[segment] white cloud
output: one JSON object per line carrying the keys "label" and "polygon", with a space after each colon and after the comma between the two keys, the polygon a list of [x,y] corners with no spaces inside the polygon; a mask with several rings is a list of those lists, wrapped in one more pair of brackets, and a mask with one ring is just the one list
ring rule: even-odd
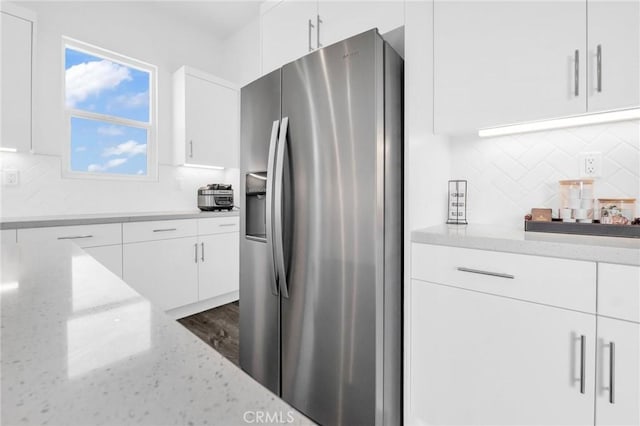
{"label": "white cloud", "polygon": [[115,167],[117,167],[127,162],[129,160],[126,158],[117,158],[108,161],[102,165],[98,164],[90,164],[87,169],[90,172],[103,172]]}
{"label": "white cloud", "polygon": [[83,152],[87,150],[88,149],[84,146],[78,146],[75,150],[75,152]]}
{"label": "white cloud", "polygon": [[148,105],[149,97],[149,93],[147,91],[138,93],[120,95],[115,98],[109,107],[109,108],[118,107],[122,107],[130,109]]}
{"label": "white cloud", "polygon": [[138,170],[137,174],[139,175],[143,175],[144,173],[145,172],[141,169],[139,170]]}
{"label": "white cloud", "polygon": [[97,133],[101,135],[110,136],[118,136],[124,134],[123,130],[120,127],[113,125],[109,126],[102,126],[97,129]]}
{"label": "white cloud", "polygon": [[73,108],[78,102],[82,102],[92,95],[97,94],[106,89],[112,89],[118,86],[122,81],[131,80],[130,70],[126,67],[107,60],[100,60],[81,63],[73,66],[66,70],[65,74],[66,90],[66,105]]}
{"label": "white cloud", "polygon": [[102,156],[107,157],[111,156],[126,155],[129,157],[132,157],[139,154],[145,154],[147,146],[146,144],[139,143],[133,140],[129,140],[129,141],[107,148],[103,151]]}

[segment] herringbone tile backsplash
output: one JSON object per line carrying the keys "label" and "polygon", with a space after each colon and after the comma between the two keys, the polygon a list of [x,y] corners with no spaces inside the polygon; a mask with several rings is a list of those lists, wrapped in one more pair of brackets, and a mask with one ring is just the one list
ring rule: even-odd
{"label": "herringbone tile backsplash", "polygon": [[559,208],[558,180],[579,178],[579,154],[583,152],[601,152],[603,161],[602,177],[595,179],[595,198],[628,197],[640,199],[640,120],[603,125],[591,126],[493,138],[461,137],[451,139],[452,179],[467,179],[469,183],[468,196],[468,218],[470,223],[522,225],[524,216],[533,207]]}

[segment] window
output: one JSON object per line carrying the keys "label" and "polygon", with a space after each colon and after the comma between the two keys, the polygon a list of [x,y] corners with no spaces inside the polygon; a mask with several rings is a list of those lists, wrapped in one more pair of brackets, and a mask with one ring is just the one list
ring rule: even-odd
{"label": "window", "polygon": [[69,142],[67,151],[65,175],[71,177],[88,177],[116,179],[157,179],[157,170],[155,132],[155,67],[114,53],[65,38],[64,43],[64,98]]}

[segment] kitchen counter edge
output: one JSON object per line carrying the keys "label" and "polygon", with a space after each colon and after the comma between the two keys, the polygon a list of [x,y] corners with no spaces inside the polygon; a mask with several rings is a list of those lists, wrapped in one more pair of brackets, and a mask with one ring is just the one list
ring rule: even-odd
{"label": "kitchen counter edge", "polygon": [[205,212],[199,211],[150,213],[130,214],[98,215],[45,217],[41,218],[11,219],[0,221],[0,230],[8,230],[34,228],[64,226],[70,226],[100,224],[119,223],[152,221],[169,220],[210,218],[221,217],[230,217],[239,216],[239,210],[233,210],[231,211],[217,211]]}
{"label": "kitchen counter edge", "polygon": [[412,231],[411,242],[417,243],[504,252],[587,261],[640,266],[640,239],[609,237],[599,237],[576,235],[529,232],[522,230],[489,225],[439,225],[431,227]]}

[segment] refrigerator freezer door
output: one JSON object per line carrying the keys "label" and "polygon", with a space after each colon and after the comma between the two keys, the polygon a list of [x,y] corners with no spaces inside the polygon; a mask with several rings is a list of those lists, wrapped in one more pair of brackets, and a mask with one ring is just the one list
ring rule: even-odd
{"label": "refrigerator freezer door", "polygon": [[383,42],[374,30],[322,49],[282,68],[282,116],[289,118],[284,196],[285,255],[289,298],[281,297],[282,333],[282,398],[320,424],[334,425],[375,424],[380,400],[382,347],[380,309],[383,297],[384,257],[384,175]]}
{"label": "refrigerator freezer door", "polygon": [[[277,290],[276,286],[271,243],[268,239],[246,238],[247,209],[244,204],[246,200],[246,174],[267,171],[270,142],[270,138],[275,121],[280,120],[281,108],[280,90],[281,86],[281,71],[277,70],[244,87],[241,92],[241,186],[240,199],[241,203],[240,264],[240,365],[251,376],[273,392],[279,394],[280,386],[279,296],[274,294]],[[266,221],[266,209],[259,217]],[[266,197],[271,197],[268,187]]]}

